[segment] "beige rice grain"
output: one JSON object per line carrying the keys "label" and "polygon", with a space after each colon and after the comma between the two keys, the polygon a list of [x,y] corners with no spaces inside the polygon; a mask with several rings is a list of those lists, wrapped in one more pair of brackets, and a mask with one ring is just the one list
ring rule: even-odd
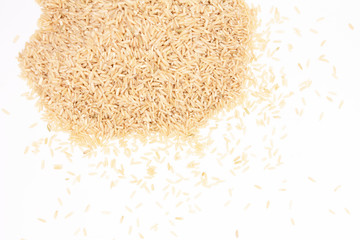
{"label": "beige rice grain", "polygon": [[63,167],[63,165],[59,164],[55,164],[53,168],[56,170],[61,170]]}
{"label": "beige rice grain", "polygon": [[20,36],[18,35],[16,35],[13,40],[13,43],[15,43],[19,40]]}
{"label": "beige rice grain", "polygon": [[296,34],[300,37],[302,36],[301,31],[297,28],[293,28]]}
{"label": "beige rice grain", "polygon": [[298,68],[299,66],[300,70],[303,70],[303,68],[301,64],[299,62],[298,64]]}
{"label": "beige rice grain", "polygon": [[69,212],[64,218],[66,219],[71,217],[74,213],[75,212]]}
{"label": "beige rice grain", "polygon": [[258,185],[254,185],[254,187],[260,190],[262,189],[262,187]]}
{"label": "beige rice grain", "polygon": [[325,55],[321,55],[318,59],[319,61],[323,61],[324,62],[329,63],[329,60],[325,58]]}
{"label": "beige rice grain", "polygon": [[27,146],[26,147],[24,151],[24,154],[27,154],[30,148],[31,147]]}
{"label": "beige rice grain", "polygon": [[88,212],[90,208],[90,204],[88,204],[85,209],[84,212]]}
{"label": "beige rice grain", "polygon": [[341,185],[339,185],[334,188],[334,192],[337,192],[341,187]]}
{"label": "beige rice grain", "polygon": [[291,220],[292,225],[296,226],[295,225],[295,221],[292,217]]}
{"label": "beige rice grain", "polygon": [[347,212],[346,213],[350,215],[350,211],[346,208],[343,209]]}
{"label": "beige rice grain", "polygon": [[333,102],[333,99],[331,97],[327,96],[326,99],[331,102]]}
{"label": "beige rice grain", "polygon": [[78,228],[74,233],[74,234],[72,235],[77,236],[81,230],[81,228]]}
{"label": "beige rice grain", "polygon": [[42,218],[38,218],[37,220],[43,223],[46,223],[46,220]]}
{"label": "beige rice grain", "polygon": [[132,209],[127,206],[124,208],[131,213],[133,212]]}
{"label": "beige rice grain", "polygon": [[343,107],[344,101],[345,100],[342,100],[339,105],[338,108],[341,109]]}
{"label": "beige rice grain", "polygon": [[29,128],[33,128],[37,126],[38,124],[39,123],[34,123],[30,125]]}
{"label": "beige rice grain", "polygon": [[316,30],[312,28],[309,30],[309,31],[315,34],[316,34],[320,33]]}
{"label": "beige rice grain", "polygon": [[316,183],[316,179],[315,181],[312,177],[308,177],[308,181],[309,180],[312,182]]}
{"label": "beige rice grain", "polygon": [[6,115],[10,115],[10,112],[3,108],[2,109],[1,108],[2,112],[6,114]]}

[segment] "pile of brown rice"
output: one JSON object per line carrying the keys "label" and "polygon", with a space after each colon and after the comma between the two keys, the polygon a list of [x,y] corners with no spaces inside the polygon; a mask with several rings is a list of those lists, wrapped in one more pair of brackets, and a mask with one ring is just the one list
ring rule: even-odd
{"label": "pile of brown rice", "polygon": [[106,139],[133,134],[187,135],[192,134],[216,112],[239,101],[246,89],[249,78],[249,65],[254,59],[253,35],[257,24],[255,10],[249,8],[243,0],[37,0],[41,6],[43,13],[39,21],[39,28],[20,54],[19,59],[23,77],[27,79],[30,87],[39,98],[39,105],[43,108],[45,117],[54,129],[69,132],[74,139],[82,139],[86,136],[92,136],[98,139]]}

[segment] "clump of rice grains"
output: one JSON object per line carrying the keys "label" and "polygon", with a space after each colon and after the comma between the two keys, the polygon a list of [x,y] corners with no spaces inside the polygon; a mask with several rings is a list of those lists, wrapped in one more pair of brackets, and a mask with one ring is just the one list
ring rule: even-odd
{"label": "clump of rice grains", "polygon": [[254,32],[258,24],[256,17],[257,10],[249,7],[244,0],[127,0],[37,0],[43,12],[38,23],[39,28],[19,55],[19,59],[22,75],[28,82],[33,94],[39,97],[38,104],[44,112],[44,117],[51,125],[51,129],[64,131],[70,133],[71,139],[86,145],[99,144],[102,140],[134,135],[142,137],[151,135],[168,136],[191,136],[212,116],[223,109],[231,108],[244,101],[244,94],[252,83],[249,65],[254,59]]}

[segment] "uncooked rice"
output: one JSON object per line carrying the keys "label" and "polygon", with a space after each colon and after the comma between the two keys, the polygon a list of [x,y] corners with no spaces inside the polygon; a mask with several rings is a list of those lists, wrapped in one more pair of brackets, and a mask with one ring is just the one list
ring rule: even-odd
{"label": "uncooked rice", "polygon": [[19,40],[20,36],[18,35],[16,35],[13,40],[13,43],[15,43]]}
{"label": "uncooked rice", "polygon": [[39,28],[19,55],[19,59],[22,75],[28,82],[33,94],[39,97],[38,104],[44,112],[44,117],[49,123],[49,129],[69,132],[73,140],[83,143],[99,144],[102,140],[134,134],[144,136],[154,133],[164,136],[190,136],[213,115],[225,107],[234,106],[242,100],[245,91],[252,83],[249,65],[254,59],[254,31],[258,23],[256,19],[256,10],[249,7],[244,0],[158,0],[37,0],[43,12],[39,21]]}
{"label": "uncooked rice", "polygon": [[6,114],[6,115],[10,115],[10,112],[3,108],[2,109],[1,108],[2,112]]}

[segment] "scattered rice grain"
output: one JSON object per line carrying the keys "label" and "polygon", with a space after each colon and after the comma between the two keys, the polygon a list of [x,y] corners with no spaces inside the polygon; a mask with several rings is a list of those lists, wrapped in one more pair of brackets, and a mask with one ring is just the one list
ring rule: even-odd
{"label": "scattered rice grain", "polygon": [[262,188],[262,187],[258,185],[254,185],[254,187],[261,190]]}
{"label": "scattered rice grain", "polygon": [[38,218],[37,220],[43,223],[46,223],[46,220],[41,218]]}
{"label": "scattered rice grain", "polygon": [[295,222],[293,218],[291,218],[291,222],[293,226],[295,226]]}
{"label": "scattered rice grain", "polygon": [[347,212],[346,213],[350,215],[350,211],[346,208],[343,209]]}
{"label": "scattered rice grain", "polygon": [[341,109],[343,107],[344,101],[345,100],[342,100],[339,105],[338,108]]}
{"label": "scattered rice grain", "polygon": [[318,34],[318,31],[314,29],[311,28],[309,31],[315,34]]}
{"label": "scattered rice grain", "polygon": [[54,164],[54,167],[52,167],[56,170],[60,170],[64,167],[63,166],[62,164]]}
{"label": "scattered rice grain", "polygon": [[334,188],[334,192],[337,192],[341,187],[341,185],[339,185]]}
{"label": "scattered rice grain", "polygon": [[6,115],[10,115],[10,112],[3,108],[2,109],[1,108],[2,112],[6,114]]}
{"label": "scattered rice grain", "polygon": [[30,147],[28,146],[27,145],[24,151],[24,154],[27,154],[29,150]]}
{"label": "scattered rice grain", "polygon": [[251,203],[248,203],[244,208],[244,210],[247,210],[251,205]]}
{"label": "scattered rice grain", "polygon": [[75,213],[73,212],[71,212],[67,214],[64,218],[66,219],[70,217]]}
{"label": "scattered rice grain", "polygon": [[313,178],[309,177],[307,178],[312,182],[316,183],[316,182]]}
{"label": "scattered rice grain", "polygon": [[13,40],[13,43],[15,43],[19,40],[20,36],[18,35],[16,35]]}
{"label": "scattered rice grain", "polygon": [[29,128],[33,128],[37,126],[38,124],[39,123],[34,123],[30,125]]}

